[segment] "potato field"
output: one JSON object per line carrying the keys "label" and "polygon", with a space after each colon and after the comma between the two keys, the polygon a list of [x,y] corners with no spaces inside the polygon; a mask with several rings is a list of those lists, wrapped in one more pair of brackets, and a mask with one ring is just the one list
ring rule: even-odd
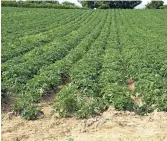
{"label": "potato field", "polygon": [[61,9],[11,8],[7,7],[2,9],[2,102],[7,102],[9,97],[16,97],[17,99],[13,107],[16,112],[26,119],[36,119],[40,113],[40,109],[37,105],[43,97],[53,91],[55,95],[53,108],[56,113],[63,117],[70,116],[76,116],[80,118],[85,118],[99,114],[110,106],[114,106],[116,110],[124,110],[132,111],[143,115],[155,110],[162,111],[167,111],[167,10],[117,10],[119,9],[107,10]]}

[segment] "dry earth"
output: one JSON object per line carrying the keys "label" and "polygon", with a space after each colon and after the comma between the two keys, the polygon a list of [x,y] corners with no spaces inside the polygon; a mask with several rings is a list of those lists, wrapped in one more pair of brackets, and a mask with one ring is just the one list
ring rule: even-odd
{"label": "dry earth", "polygon": [[134,113],[130,112],[120,112],[116,111],[112,108],[105,112],[100,116],[88,119],[79,120],[74,117],[70,118],[62,118],[60,119],[51,114],[52,112],[52,108],[51,103],[45,101],[41,103],[41,107],[43,112],[44,112],[44,116],[37,120],[33,121],[28,121],[24,120],[19,117],[13,116],[10,120],[8,117],[6,112],[2,112],[2,141],[69,141],[128,141],[167,141],[167,113],[161,112],[154,112],[147,116],[139,116]]}

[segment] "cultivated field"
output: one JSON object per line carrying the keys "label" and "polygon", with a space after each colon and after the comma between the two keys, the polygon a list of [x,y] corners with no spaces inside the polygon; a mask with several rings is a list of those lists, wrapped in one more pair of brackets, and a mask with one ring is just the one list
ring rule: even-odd
{"label": "cultivated field", "polygon": [[34,119],[38,117],[40,110],[37,105],[46,96],[54,95],[54,110],[61,116],[71,116],[75,115],[80,118],[88,117],[99,114],[111,105],[115,107],[115,109],[133,111],[142,115],[155,110],[162,111],[167,111],[167,17],[167,10],[87,10],[71,9],[67,10],[59,9],[2,8],[2,101],[5,103],[9,97],[15,97],[17,98],[14,110],[20,114],[26,119]]}

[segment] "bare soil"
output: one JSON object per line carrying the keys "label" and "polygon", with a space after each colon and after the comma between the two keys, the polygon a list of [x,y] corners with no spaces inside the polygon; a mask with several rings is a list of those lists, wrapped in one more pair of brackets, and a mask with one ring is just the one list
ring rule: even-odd
{"label": "bare soil", "polygon": [[17,116],[17,117],[13,115],[11,119],[9,119],[7,111],[2,113],[2,141],[67,141],[71,138],[71,141],[167,141],[167,113],[163,112],[156,112],[156,111],[152,113],[147,116],[139,116],[132,112],[122,112],[116,111],[112,108],[109,109],[100,116],[88,119],[78,119],[74,117],[68,118],[56,118],[52,113],[52,103],[44,101],[39,105],[44,113],[44,116],[39,119],[34,121],[30,121],[24,120]]}

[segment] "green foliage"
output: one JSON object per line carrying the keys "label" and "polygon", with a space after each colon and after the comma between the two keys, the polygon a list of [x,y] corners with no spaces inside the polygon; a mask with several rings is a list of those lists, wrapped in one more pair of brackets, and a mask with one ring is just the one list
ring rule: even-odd
{"label": "green foliage", "polygon": [[82,1],[82,6],[85,7],[92,8],[107,9],[114,9],[112,8],[119,9],[132,9],[141,3],[141,1],[102,1],[104,2],[100,1]]}
{"label": "green foliage", "polygon": [[71,6],[75,6],[75,4],[70,2],[68,2],[66,1],[61,4],[65,5],[69,6],[67,5]]}
{"label": "green foliage", "polygon": [[82,97],[81,95],[81,99],[83,99],[79,102],[78,106],[79,104],[78,108],[79,106],[77,113],[76,111],[76,116],[79,118],[89,118],[93,116],[98,115],[107,108],[107,106],[101,98],[95,97]]}
{"label": "green foliage", "polygon": [[[67,10],[60,9],[12,8],[2,7],[2,46],[3,44],[2,53],[2,96],[5,103],[5,96],[15,95],[18,99],[13,109],[26,119],[36,119],[39,115],[40,109],[35,106],[48,91],[54,90],[56,94],[55,110],[59,115],[64,117],[69,116],[76,116],[79,118],[87,118],[98,114],[112,105],[117,110],[126,110],[133,111],[139,114],[144,115],[156,109],[159,111],[167,111],[167,56],[166,43],[167,45],[165,23],[167,22],[165,10],[150,10],[107,10],[91,10],[65,9]],[[135,89],[132,93],[128,88],[127,79],[133,79],[135,83]],[[141,95],[142,106],[130,97],[139,95]],[[102,8],[107,8],[106,3],[98,2],[96,4],[102,5]],[[61,85],[61,91],[57,93],[60,89]]]}
{"label": "green foliage", "polygon": [[157,0],[159,1],[152,1],[146,5],[146,8],[149,9],[160,9],[161,5],[162,7],[164,3],[162,0]]}
{"label": "green foliage", "polygon": [[1,101],[2,103],[6,103],[8,101],[9,95],[7,91],[6,87],[3,83],[1,86]]}
{"label": "green foliage", "polygon": [[119,110],[123,110],[134,111],[135,104],[133,100],[131,99],[130,94],[127,88],[127,87],[120,86],[116,84],[112,84],[114,85],[105,86],[107,87],[105,88],[104,89],[103,99],[108,103],[114,105],[115,109]]}
{"label": "green foliage", "polygon": [[40,113],[40,109],[37,107],[31,104],[31,101],[30,103],[27,99],[27,101],[21,100],[17,102],[14,106],[14,110],[21,115],[24,119],[29,120],[34,120],[38,118],[36,117],[38,117]]}
{"label": "green foliage", "polygon": [[56,103],[55,107],[54,107],[56,112],[58,112],[60,116],[64,117],[69,116],[71,116],[76,112],[78,107],[76,106],[78,106],[77,103],[77,98],[76,91],[75,87],[70,87],[66,86],[60,93],[58,93],[57,97],[58,101]]}
{"label": "green foliage", "polygon": [[167,9],[167,5],[162,5],[164,6],[160,6],[160,9]]}
{"label": "green foliage", "polygon": [[84,96],[83,97],[80,91],[79,93],[79,91],[75,85],[70,84],[66,86],[57,94],[56,99],[56,103],[54,107],[56,113],[57,112],[62,117],[67,117],[76,115],[79,118],[87,118],[98,114],[103,110],[105,106],[103,102],[100,98]]}
{"label": "green foliage", "polygon": [[38,117],[40,112],[39,108],[31,105],[32,106],[28,106],[22,111],[21,115],[24,119],[29,120],[34,120],[38,118],[36,117]]}
{"label": "green foliage", "polygon": [[50,2],[52,1],[48,2],[50,1],[46,2],[40,2],[34,1],[30,2],[32,1],[28,2],[23,2],[7,1],[2,1],[1,4],[2,7],[20,7],[35,8],[48,8],[63,9],[82,9],[74,4],[68,2],[64,2],[64,4],[59,4],[56,2]]}
{"label": "green foliage", "polygon": [[74,141],[74,139],[72,138],[70,138],[65,141]]}

